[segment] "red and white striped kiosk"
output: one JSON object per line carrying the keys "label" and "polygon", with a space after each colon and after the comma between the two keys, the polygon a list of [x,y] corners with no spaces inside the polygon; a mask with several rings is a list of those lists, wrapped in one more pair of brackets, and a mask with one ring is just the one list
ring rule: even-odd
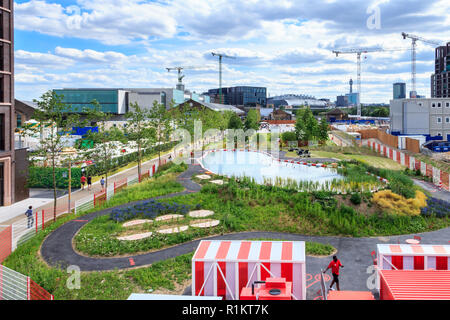
{"label": "red and white striped kiosk", "polygon": [[192,259],[192,295],[199,296],[220,296],[228,300],[239,300],[242,288],[249,287],[256,281],[264,281],[268,278],[283,278],[287,281],[292,283],[292,298],[296,300],[306,300],[305,243],[300,241],[250,241],[202,240],[199,245]]}
{"label": "red and white striped kiosk", "polygon": [[379,270],[427,270],[431,269],[436,270],[450,270],[450,245],[419,245],[401,244],[377,244],[378,257],[377,258]]}

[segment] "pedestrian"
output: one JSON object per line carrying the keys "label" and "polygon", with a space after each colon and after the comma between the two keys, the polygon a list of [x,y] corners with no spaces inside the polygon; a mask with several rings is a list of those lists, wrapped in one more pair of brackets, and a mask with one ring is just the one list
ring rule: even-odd
{"label": "pedestrian", "polygon": [[87,179],[88,189],[89,190],[91,190],[92,184],[92,179],[91,175],[88,175]]}
{"label": "pedestrian", "polygon": [[84,190],[85,182],[86,184],[86,179],[85,175],[82,175],[80,181],[82,186],[82,190]]}
{"label": "pedestrian", "polygon": [[34,220],[32,206],[29,206],[28,210],[26,210],[25,214],[28,219],[27,218],[27,222],[28,228],[32,228],[34,223]]}
{"label": "pedestrian", "polygon": [[102,191],[103,189],[104,191],[105,180],[103,176],[100,181]]}
{"label": "pedestrian", "polygon": [[330,290],[335,290],[332,288],[335,283],[336,283],[337,290],[340,291],[339,280],[339,269],[340,267],[344,267],[345,266],[341,264],[340,260],[338,260],[337,256],[333,256],[333,260],[330,263],[327,268],[323,273],[324,273],[330,269],[331,267],[332,272],[333,280],[330,285]]}

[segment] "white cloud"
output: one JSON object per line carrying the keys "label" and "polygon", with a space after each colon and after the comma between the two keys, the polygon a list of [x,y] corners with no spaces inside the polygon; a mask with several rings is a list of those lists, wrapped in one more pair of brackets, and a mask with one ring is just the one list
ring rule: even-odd
{"label": "white cloud", "polygon": [[94,39],[106,44],[114,45],[129,43],[134,40],[145,40],[155,37],[173,37],[176,32],[176,21],[170,14],[170,10],[166,6],[153,2],[147,3],[137,0],[120,0],[108,1],[98,0],[78,0],[79,6],[64,7],[58,4],[52,4],[39,0],[32,0],[28,2],[15,3],[16,29],[35,31],[45,34],[62,37],[72,37],[86,39]]}

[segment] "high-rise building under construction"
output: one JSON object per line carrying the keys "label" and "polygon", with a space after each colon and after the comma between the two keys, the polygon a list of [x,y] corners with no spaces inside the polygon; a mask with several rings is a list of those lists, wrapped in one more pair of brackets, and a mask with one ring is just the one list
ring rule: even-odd
{"label": "high-rise building under construction", "polygon": [[449,86],[450,82],[450,41],[444,46],[440,46],[435,49],[435,73],[431,77],[431,98],[446,98],[450,97],[450,90]]}

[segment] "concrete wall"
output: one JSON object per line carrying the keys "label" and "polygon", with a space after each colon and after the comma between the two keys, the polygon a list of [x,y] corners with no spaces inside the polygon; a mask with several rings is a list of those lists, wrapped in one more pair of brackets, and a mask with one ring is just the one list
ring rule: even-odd
{"label": "concrete wall", "polygon": [[156,100],[157,104],[162,103],[161,98],[161,93],[159,92],[150,93],[134,92],[130,92],[129,97],[129,101],[130,105],[136,103],[142,108],[149,109],[153,108],[153,104]]}

